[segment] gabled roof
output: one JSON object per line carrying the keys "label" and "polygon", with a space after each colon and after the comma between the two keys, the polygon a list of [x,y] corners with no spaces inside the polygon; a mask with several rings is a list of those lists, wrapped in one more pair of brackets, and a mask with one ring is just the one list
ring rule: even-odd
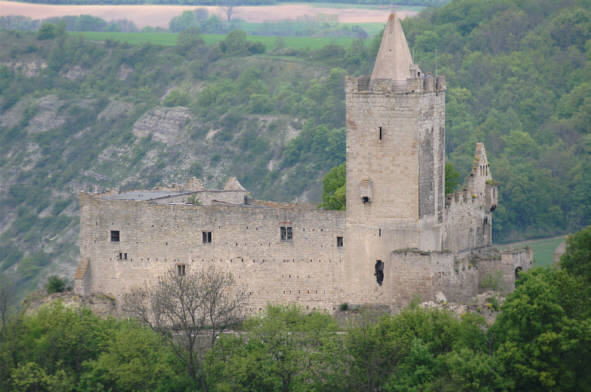
{"label": "gabled roof", "polygon": [[397,81],[406,81],[410,76],[410,67],[413,63],[407,41],[399,19],[394,13],[391,13],[385,27],[384,32],[379,50],[371,77],[371,80],[386,79]]}
{"label": "gabled roof", "polygon": [[227,191],[231,190],[234,191],[246,191],[246,190],[240,183],[237,179],[236,177],[230,177],[225,184],[223,189]]}

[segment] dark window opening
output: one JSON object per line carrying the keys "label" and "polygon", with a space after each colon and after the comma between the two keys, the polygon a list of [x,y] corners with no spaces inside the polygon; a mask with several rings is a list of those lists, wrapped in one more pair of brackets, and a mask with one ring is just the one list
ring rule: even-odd
{"label": "dark window opening", "polygon": [[119,260],[122,260],[123,258],[123,253],[119,253]]}
{"label": "dark window opening", "polygon": [[382,235],[382,231],[380,227],[379,232],[379,237],[383,236]]}
{"label": "dark window opening", "polygon": [[110,233],[111,242],[120,242],[120,231],[114,230],[113,229]]}
{"label": "dark window opening", "polygon": [[179,276],[185,276],[186,272],[186,265],[182,264],[178,264],[180,265],[177,265],[177,272]]}
{"label": "dark window opening", "polygon": [[128,259],[127,254],[127,253],[122,254],[124,255],[124,260],[127,260]]}
{"label": "dark window opening", "polygon": [[382,140],[383,134],[383,128],[381,127],[379,127],[379,140]]}
{"label": "dark window opening", "polygon": [[211,243],[212,241],[212,232],[204,231],[202,233],[202,242],[205,243]]}
{"label": "dark window opening", "polygon": [[376,277],[377,284],[381,286],[384,278],[384,271],[383,273],[384,268],[384,264],[381,260],[377,260],[375,266],[375,272],[374,274]]}
{"label": "dark window opening", "polygon": [[343,247],[343,237],[341,236],[337,236],[337,247]]}
{"label": "dark window opening", "polygon": [[281,226],[280,228],[281,240],[284,241],[291,241],[293,237],[292,227],[290,226]]}
{"label": "dark window opening", "polygon": [[362,199],[362,201],[364,204],[369,202],[369,197],[367,196],[363,196]]}
{"label": "dark window opening", "polygon": [[522,271],[522,266],[521,268],[520,266],[515,269],[515,279],[516,281],[520,279],[520,275]]}

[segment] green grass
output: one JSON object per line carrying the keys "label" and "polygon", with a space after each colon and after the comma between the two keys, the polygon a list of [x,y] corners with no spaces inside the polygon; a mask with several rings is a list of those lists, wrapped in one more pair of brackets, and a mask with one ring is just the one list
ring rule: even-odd
{"label": "green grass", "polygon": [[[128,43],[132,45],[138,45],[146,43],[150,43],[155,45],[170,46],[176,45],[177,33],[149,33],[145,32],[135,33],[107,32],[80,32],[75,34],[79,34],[87,39],[92,40],[103,41],[109,39]],[[307,49],[316,50],[330,44],[338,44],[346,47],[350,46],[353,39],[349,38],[302,37],[283,37],[283,41],[286,47],[296,49]],[[269,50],[274,47],[277,37],[271,36],[248,36],[248,41],[253,42],[262,42]],[[224,39],[226,35],[220,34],[202,34],[201,36],[207,45],[216,44]]]}
{"label": "green grass", "polygon": [[528,246],[532,248],[534,253],[535,266],[548,266],[553,265],[554,252],[560,243],[565,240],[565,237],[557,237],[535,240],[521,242],[497,246],[502,249],[508,249]]}

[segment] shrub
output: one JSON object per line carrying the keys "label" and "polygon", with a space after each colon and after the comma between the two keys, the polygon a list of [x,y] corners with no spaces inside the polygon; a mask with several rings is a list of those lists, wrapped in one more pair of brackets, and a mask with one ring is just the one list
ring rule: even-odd
{"label": "shrub", "polygon": [[47,293],[49,294],[63,292],[66,290],[66,280],[63,278],[53,275],[55,276],[50,276],[47,283]]}

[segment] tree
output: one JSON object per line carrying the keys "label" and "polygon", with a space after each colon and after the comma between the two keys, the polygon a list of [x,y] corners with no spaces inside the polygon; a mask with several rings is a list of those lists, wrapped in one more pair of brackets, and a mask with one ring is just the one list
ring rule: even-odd
{"label": "tree", "polygon": [[346,207],[346,184],[345,186],[346,178],[346,172],[345,165],[344,163],[331,169],[325,176],[323,180],[323,193],[322,197],[323,201],[321,207],[328,210],[344,210]]}
{"label": "tree", "polygon": [[9,281],[3,274],[0,278],[0,314],[1,328],[6,324],[10,310],[10,307],[12,303],[13,297],[14,284]]}
{"label": "tree", "polygon": [[232,55],[237,56],[244,55],[248,54],[248,47],[246,38],[247,34],[242,30],[234,30],[227,34],[227,35],[223,41],[221,41],[219,45],[221,50],[228,55]]}
{"label": "tree", "polygon": [[240,287],[236,286],[232,274],[218,271],[213,267],[201,270],[184,265],[177,265],[159,278],[157,282],[149,287],[135,289],[124,297],[124,310],[161,335],[166,339],[175,353],[184,364],[193,381],[205,388],[206,382],[201,364],[203,357],[199,337],[208,331],[210,335],[209,346],[213,347],[218,336],[228,327],[240,321],[243,316],[242,311],[248,297],[247,293]]}
{"label": "tree", "polygon": [[48,294],[65,292],[66,288],[66,280],[63,278],[53,275],[55,276],[50,276],[47,283],[47,292]]}
{"label": "tree", "polygon": [[588,283],[580,277],[571,275],[566,270],[547,269],[534,269],[521,275],[514,292],[508,296],[502,308],[502,312],[489,332],[495,345],[495,356],[502,361],[506,370],[505,376],[514,380],[516,391],[588,391],[591,384],[591,375],[588,370],[588,365],[591,361],[591,310],[590,289]]}
{"label": "tree", "polygon": [[568,237],[566,251],[562,256],[560,262],[561,267],[571,274],[579,276],[591,283],[591,226],[587,226],[586,228]]}
{"label": "tree", "polygon": [[333,318],[327,314],[316,312],[306,314],[296,306],[292,305],[287,307],[277,306],[269,306],[263,314],[244,323],[245,336],[223,336],[221,342],[209,353],[207,364],[212,386],[220,390],[283,391],[324,390],[339,390],[328,386],[337,378],[341,378],[346,369],[339,367],[343,353],[339,345],[338,326]]}
{"label": "tree", "polygon": [[454,192],[459,183],[459,173],[450,162],[446,162],[445,167],[445,193],[446,195]]}

